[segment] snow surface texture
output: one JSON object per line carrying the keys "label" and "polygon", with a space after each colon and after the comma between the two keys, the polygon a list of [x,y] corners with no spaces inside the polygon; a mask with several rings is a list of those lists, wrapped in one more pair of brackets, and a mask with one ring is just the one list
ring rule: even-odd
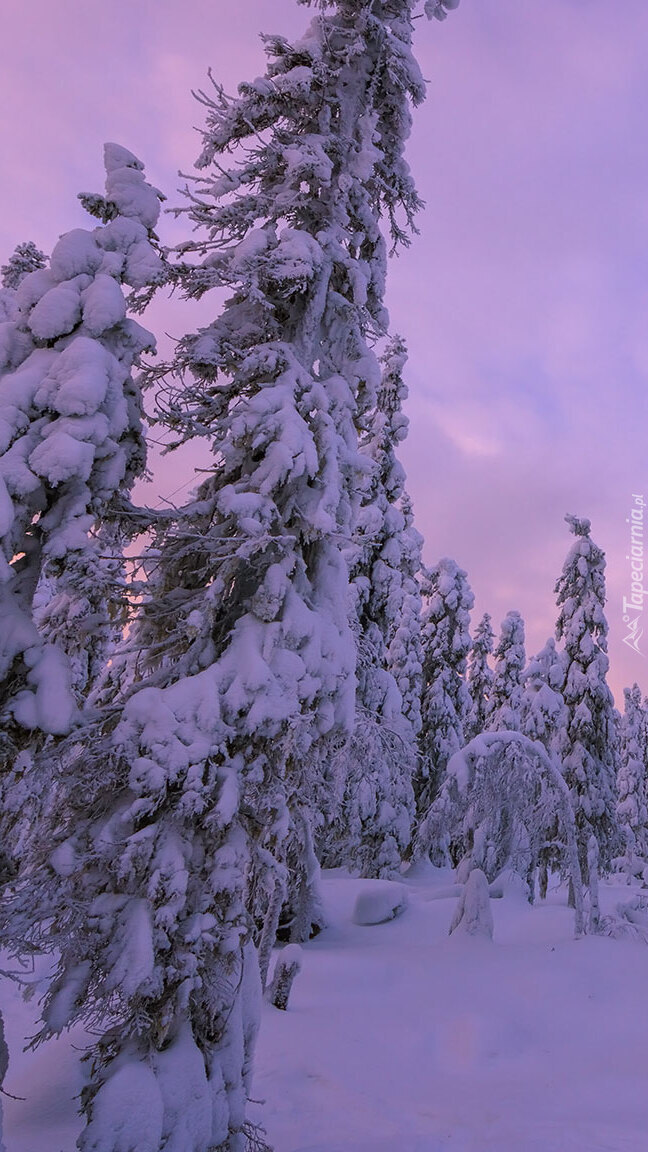
{"label": "snow surface texture", "polygon": [[[648,1034],[639,1005],[645,996],[646,945],[627,935],[617,940],[599,934],[575,941],[564,888],[550,891],[547,902],[533,907],[507,894],[493,902],[494,942],[483,944],[460,933],[448,937],[456,890],[453,874],[426,867],[404,882],[411,898],[407,916],[374,928],[352,924],[352,912],[359,894],[374,884],[336,873],[324,876],[324,890],[330,929],[303,947],[303,966],[285,1013],[267,1005],[259,1043],[253,1097],[268,1101],[252,1118],[263,1120],[277,1152],[645,1152],[648,1115],[644,1070],[648,1064]],[[78,1047],[85,1041],[78,1032],[33,1053],[21,1053],[21,1039],[32,1027],[13,987],[6,989],[5,1019],[13,1057],[4,1087],[27,1101],[5,1099],[6,1143],[12,1152],[71,1152],[79,1125],[76,1109]],[[627,888],[624,877],[618,884],[601,882],[602,912],[610,916],[620,902],[638,901],[639,888]]]}

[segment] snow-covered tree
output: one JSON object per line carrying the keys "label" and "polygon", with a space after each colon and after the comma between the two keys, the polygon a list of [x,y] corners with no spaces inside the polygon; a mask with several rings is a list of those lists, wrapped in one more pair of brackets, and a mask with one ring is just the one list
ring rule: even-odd
{"label": "snow-covered tree", "polygon": [[354,624],[358,654],[356,669],[356,716],[353,736],[335,758],[334,765],[342,787],[341,800],[325,840],[327,864],[345,864],[370,877],[397,871],[409,844],[414,805],[412,780],[416,766],[416,731],[420,726],[420,681],[421,671],[420,594],[411,565],[418,535],[408,521],[410,506],[403,512],[404,472],[396,457],[396,446],[406,437],[407,421],[401,410],[407,392],[402,373],[407,358],[404,342],[398,337],[390,343],[382,360],[382,375],[375,408],[371,410],[359,445],[368,465],[354,537],[349,556]]}
{"label": "snow-covered tree", "polygon": [[465,733],[466,739],[470,739],[486,729],[493,677],[493,672],[488,662],[493,650],[494,635],[489,614],[485,613],[475,631],[468,657],[468,668],[467,679],[471,701],[469,718]]}
{"label": "snow-covered tree", "polygon": [[422,555],[423,539],[414,526],[413,510],[409,496],[405,492],[399,501],[404,520],[404,528],[400,538],[401,560],[401,571],[403,576],[401,609],[389,645],[387,655],[387,665],[395,679],[401,695],[403,715],[408,719],[414,733],[418,735],[421,729],[421,702],[423,654],[421,632],[421,592],[418,578],[423,569]]}
{"label": "snow-covered tree", "polygon": [[619,841],[616,807],[616,737],[613,699],[608,685],[607,624],[604,612],[605,598],[605,555],[590,538],[590,520],[567,515],[566,520],[576,539],[568,555],[556,585],[557,601],[560,610],[557,625],[557,639],[563,642],[565,667],[564,698],[567,710],[565,723],[561,726],[558,746],[576,817],[579,853],[583,878],[587,878],[587,854],[589,837],[593,833],[598,841],[600,865],[603,871],[609,868]]}
{"label": "snow-covered tree", "polygon": [[490,731],[506,730],[511,731],[520,730],[520,713],[522,697],[522,678],[526,662],[524,624],[522,617],[517,611],[509,611],[502,622],[500,637],[494,653],[495,661],[486,728]]}
{"label": "snow-covered tree", "polygon": [[441,785],[448,760],[465,743],[465,733],[470,713],[470,696],[466,678],[467,658],[470,647],[469,622],[474,600],[465,572],[452,559],[444,558],[423,574],[422,585],[424,604],[422,620],[423,664],[421,752],[422,767],[417,784],[417,805],[419,813],[424,816]]}
{"label": "snow-covered tree", "polygon": [[[523,677],[523,688],[520,712],[520,729],[529,739],[540,741],[551,755],[557,751],[560,728],[566,718],[566,709],[562,693],[565,672],[563,655],[557,651],[554,639],[550,637],[542,650],[530,660]],[[544,840],[539,849],[538,856],[540,897],[545,899],[547,892],[550,867],[559,868],[563,847],[559,841],[559,830],[555,822],[546,828]]]}
{"label": "snow-covered tree", "polygon": [[[105,147],[106,189],[113,210],[110,224],[90,230],[76,229],[60,238],[47,265],[25,272],[24,261],[39,265],[40,255],[26,250],[23,263],[11,261],[14,298],[11,318],[0,330],[0,509],[0,725],[2,732],[2,816],[6,852],[21,838],[16,824],[27,826],[32,819],[30,757],[45,735],[64,735],[73,724],[78,698],[73,689],[72,649],[81,649],[87,665],[99,646],[98,612],[107,617],[120,601],[119,587],[104,575],[109,571],[97,546],[101,522],[118,524],[128,491],[144,467],[140,396],[131,373],[143,351],[153,347],[153,337],[127,316],[122,285],[138,287],[164,276],[163,264],[149,237],[159,211],[159,195],[144,179],[141,162],[124,149],[111,143]],[[95,610],[86,622],[79,611],[67,634],[38,616],[37,603],[48,582],[56,584],[58,599],[93,602]]]}
{"label": "snow-covered tree", "polygon": [[539,653],[531,659],[523,675],[523,687],[520,710],[520,727],[523,733],[532,739],[541,741],[549,750],[555,749],[561,725],[565,717],[565,705],[562,692],[564,687],[565,669],[563,656],[556,648],[555,640],[550,637]]}
{"label": "snow-covered tree", "polygon": [[187,243],[178,277],[190,297],[223,287],[229,295],[217,320],[180,342],[166,385],[164,419],[180,444],[199,437],[212,448],[214,463],[192,502],[157,533],[146,597],[131,641],[142,649],[140,676],[115,725],[109,709],[65,756],[65,770],[73,781],[38,875],[57,914],[47,929],[60,954],[59,974],[45,1006],[46,1033],[83,1018],[101,1030],[84,1104],[89,1122],[80,1144],[82,1151],[239,1152],[245,1145],[245,1111],[260,986],[252,939],[259,915],[277,908],[276,891],[286,878],[298,933],[310,922],[317,871],[312,845],[325,763],[353,729],[356,653],[349,617],[349,576],[345,553],[355,530],[364,467],[356,439],[381,379],[373,339],[385,330],[383,214],[396,241],[405,239],[419,203],[402,151],[410,125],[410,103],[422,101],[425,86],[410,51],[413,2],[338,2],[319,11],[304,39],[294,45],[279,37],[267,38],[268,72],[230,99],[220,89],[206,97],[207,125],[199,167],[208,171],[191,192],[189,211],[198,237]]}
{"label": "snow-covered tree", "polygon": [[545,829],[555,824],[561,851],[561,864],[570,880],[573,891],[577,936],[584,928],[582,890],[577,845],[577,829],[568,789],[556,757],[548,752],[540,742],[531,740],[520,732],[502,730],[478,735],[449,760],[445,779],[438,795],[418,831],[421,846],[436,843],[440,851],[447,854],[452,846],[461,847],[465,854],[462,871],[480,867],[491,881],[507,863],[527,877],[545,840]]}
{"label": "snow-covered tree", "polygon": [[[155,344],[151,335],[127,317],[122,284],[138,288],[163,277],[163,265],[149,238],[159,210],[159,194],[144,181],[141,162],[116,144],[105,146],[106,190],[113,208],[111,225],[90,231],[76,230],[60,238],[48,263],[33,244],[20,245],[3,270],[3,323],[0,328],[0,706],[0,886],[7,897],[7,885],[27,884],[28,929],[22,928],[23,939],[52,912],[29,876],[16,879],[20,861],[40,835],[51,775],[48,754],[42,752],[37,768],[33,760],[49,738],[64,735],[74,723],[77,704],[73,652],[82,652],[87,669],[98,656],[98,612],[108,615],[117,584],[101,577],[106,567],[97,547],[101,524],[120,523],[121,505],[144,465],[139,394],[131,372],[141,353]],[[91,619],[82,621],[80,611],[67,634],[38,615],[38,595],[58,582],[69,603],[91,600],[96,609]],[[3,945],[19,947],[20,925],[2,917]],[[0,1043],[0,1073],[5,1051]]]}
{"label": "snow-covered tree", "polygon": [[624,690],[625,707],[619,734],[619,756],[617,776],[618,799],[617,812],[619,823],[625,839],[626,851],[626,865],[630,875],[637,869],[641,872],[648,861],[648,808],[646,798],[646,779],[648,764],[648,736],[646,711],[642,703],[640,687],[635,683],[632,688]]}
{"label": "snow-covered tree", "polygon": [[422,570],[422,538],[414,527],[411,501],[405,489],[405,474],[397,456],[397,447],[406,439],[409,422],[403,411],[408,392],[403,374],[407,359],[406,345],[401,337],[395,337],[388,345],[381,359],[381,378],[376,407],[369,416],[367,433],[361,439],[361,450],[373,462],[370,483],[364,495],[356,536],[359,543],[358,553],[352,574],[353,583],[359,585],[360,603],[365,603],[379,625],[386,649],[386,666],[395,679],[402,699],[402,711],[416,736],[421,728],[420,703],[422,655],[421,630],[421,600],[418,578]]}
{"label": "snow-covered tree", "polygon": [[47,261],[47,257],[31,240],[18,245],[5,265],[0,268],[0,276],[3,287],[12,291],[16,290],[24,278],[30,273],[45,268]]}

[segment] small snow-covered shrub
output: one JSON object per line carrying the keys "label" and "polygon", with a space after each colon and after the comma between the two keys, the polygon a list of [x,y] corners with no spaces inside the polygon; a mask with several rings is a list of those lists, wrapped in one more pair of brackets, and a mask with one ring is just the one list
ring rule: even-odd
{"label": "small snow-covered shrub", "polygon": [[601,918],[598,930],[600,934],[609,936],[615,939],[628,938],[636,939],[648,943],[648,896],[636,895],[630,900],[617,904],[613,913]]}

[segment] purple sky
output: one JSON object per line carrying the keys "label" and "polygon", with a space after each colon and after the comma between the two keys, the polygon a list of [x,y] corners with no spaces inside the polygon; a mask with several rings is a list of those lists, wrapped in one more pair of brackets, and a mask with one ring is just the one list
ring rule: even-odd
{"label": "purple sky", "polygon": [[[427,206],[415,246],[392,264],[389,295],[393,326],[409,340],[412,433],[403,453],[428,562],[449,553],[468,569],[480,612],[490,610],[497,626],[508,608],[519,608],[527,622],[529,652],[538,648],[552,631],[555,614],[553,587],[571,539],[562,518],[566,510],[591,517],[594,537],[607,552],[612,683],[615,692],[635,678],[648,690],[647,659],[623,645],[622,595],[630,589],[626,521],[634,494],[648,491],[646,463],[648,344],[648,137],[644,126],[648,97],[648,3],[639,0],[465,0],[444,24],[418,23],[418,55],[430,86],[427,104],[418,111],[409,158]],[[228,89],[264,70],[258,30],[296,34],[309,16],[291,0],[182,0],[116,0],[103,4],[77,0],[3,0],[0,68],[2,184],[0,190],[0,257],[29,237],[49,251],[57,234],[84,221],[75,192],[102,188],[101,144],[110,138],[140,154],[150,177],[176,202],[176,168],[191,169],[202,114],[189,90],[203,85],[209,64]],[[181,460],[158,469],[153,492],[167,494],[189,479],[190,464]],[[165,328],[178,334],[209,314],[157,308]],[[165,240],[175,234],[169,221],[161,226]]]}

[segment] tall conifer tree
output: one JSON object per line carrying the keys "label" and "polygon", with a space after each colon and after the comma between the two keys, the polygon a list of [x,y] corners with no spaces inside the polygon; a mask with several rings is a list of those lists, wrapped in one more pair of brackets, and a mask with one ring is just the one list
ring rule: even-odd
{"label": "tall conifer tree", "polygon": [[[322,5],[301,42],[267,37],[268,71],[230,99],[219,89],[202,99],[207,111],[200,179],[190,194],[189,216],[200,235],[186,244],[178,278],[191,298],[220,287],[229,294],[221,314],[205,328],[181,341],[166,383],[165,421],[179,442],[208,441],[215,462],[189,506],[157,536],[148,594],[133,636],[142,650],[141,675],[116,724],[99,723],[69,760],[77,791],[68,795],[67,822],[51,860],[68,898],[55,926],[63,949],[59,976],[46,1005],[46,1031],[56,1031],[76,1018],[90,1020],[102,1030],[84,1106],[89,1122],[80,1143],[82,1152],[216,1152],[239,1152],[246,1144],[246,1106],[260,987],[252,939],[262,912],[271,920],[287,878],[296,936],[308,931],[314,907],[313,825],[323,804],[321,767],[354,727],[356,651],[349,619],[349,577],[345,553],[355,529],[364,466],[356,442],[381,380],[373,340],[386,332],[384,216],[396,243],[407,241],[420,203],[402,152],[410,126],[410,106],[424,99],[424,83],[410,51],[415,0],[336,0]],[[456,5],[445,0],[427,6],[432,16]]]}
{"label": "tall conifer tree", "polygon": [[375,407],[369,414],[359,445],[368,465],[353,543],[349,551],[354,630],[358,649],[355,729],[351,739],[334,760],[343,782],[342,801],[327,840],[327,861],[357,868],[364,876],[396,872],[409,844],[414,805],[412,783],[416,765],[415,725],[420,726],[420,676],[421,670],[420,597],[411,568],[412,529],[402,505],[405,476],[396,454],[397,445],[405,438],[408,422],[401,409],[407,392],[403,374],[407,354],[403,340],[395,338],[382,357],[382,376]]}
{"label": "tall conifer tree", "polygon": [[499,640],[494,653],[495,663],[488,713],[487,726],[489,731],[505,730],[520,731],[520,716],[522,696],[522,679],[526,662],[524,624],[522,617],[517,611],[509,611],[502,622]]}
{"label": "tall conifer tree", "polygon": [[494,637],[489,613],[485,613],[475,631],[468,657],[468,683],[471,701],[469,719],[465,735],[467,741],[482,732],[486,728],[493,678],[493,672],[489,664],[489,658],[492,654]]}
{"label": "tall conifer tree", "polygon": [[465,572],[451,559],[445,557],[423,575],[422,586],[424,605],[422,619],[423,661],[422,720],[421,738],[422,774],[417,783],[417,806],[420,813],[424,816],[442,784],[448,759],[463,746],[470,713],[470,696],[466,680],[467,658],[470,647],[469,623],[474,597]]}
{"label": "tall conifer tree", "polygon": [[631,689],[624,689],[625,706],[619,733],[619,759],[617,775],[618,800],[617,811],[619,823],[625,839],[627,869],[631,874],[636,867],[641,871],[648,861],[648,810],[646,796],[646,780],[648,768],[648,719],[639,687],[635,682]]}
{"label": "tall conifer tree", "polygon": [[565,725],[561,729],[558,746],[576,817],[579,853],[583,878],[587,880],[587,855],[589,838],[593,833],[598,843],[600,867],[608,869],[619,843],[616,809],[616,733],[614,703],[607,682],[608,667],[607,644],[608,625],[605,615],[605,555],[590,537],[590,520],[569,515],[565,518],[575,539],[556,585],[557,602],[560,609],[556,629],[557,639],[563,642],[565,665],[565,681],[563,693],[567,712]]}
{"label": "tall conifer tree", "polygon": [[[118,145],[105,145],[106,197],[93,197],[93,206],[105,206],[104,226],[63,234],[48,262],[33,244],[20,245],[3,270],[5,323],[0,326],[0,798],[0,888],[3,897],[2,944],[11,949],[36,946],[74,948],[74,940],[60,934],[69,892],[47,854],[57,831],[54,798],[58,790],[52,744],[79,722],[78,708],[92,662],[106,656],[97,634],[98,617],[123,598],[97,542],[104,525],[119,533],[131,486],[144,469],[140,395],[132,374],[143,352],[154,347],[153,336],[128,317],[123,285],[139,290],[164,279],[164,266],[155,247],[152,230],[159,212],[160,194],[145,181],[140,161]],[[56,585],[68,605],[94,603],[97,610],[89,622],[77,611],[74,628],[62,629],[38,612],[38,596]],[[80,684],[74,670],[81,652],[86,671]],[[4,1071],[4,1042],[0,1044],[0,1082]]]}

